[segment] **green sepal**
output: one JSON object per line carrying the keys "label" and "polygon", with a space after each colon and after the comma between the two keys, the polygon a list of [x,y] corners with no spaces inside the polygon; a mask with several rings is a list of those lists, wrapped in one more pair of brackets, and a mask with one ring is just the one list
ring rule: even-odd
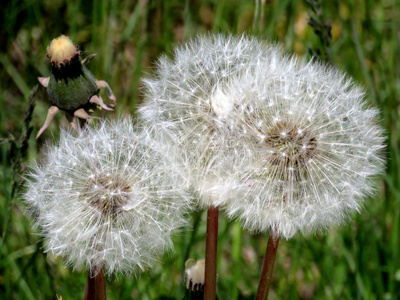
{"label": "green sepal", "polygon": [[99,89],[95,82],[96,80],[92,73],[78,61],[74,63],[74,65],[64,69],[53,69],[50,78],[47,90],[48,92],[49,100],[51,104],[57,106],[59,109],[67,111],[74,111],[87,105],[91,97],[99,93]]}

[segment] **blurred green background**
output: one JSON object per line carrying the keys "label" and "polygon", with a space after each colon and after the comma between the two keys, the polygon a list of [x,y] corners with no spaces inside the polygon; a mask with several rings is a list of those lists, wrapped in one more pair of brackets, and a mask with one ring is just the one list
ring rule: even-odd
{"label": "blurred green background", "polygon": [[[0,2],[0,145],[1,157],[0,210],[0,299],[56,299],[57,294],[65,299],[82,299],[86,280],[86,272],[65,268],[62,259],[42,254],[43,244],[25,211],[25,207],[20,195],[23,181],[21,177],[30,162],[40,157],[40,149],[58,135],[58,126],[69,126],[61,113],[38,141],[33,137],[44,121],[48,107],[43,90],[39,88],[35,98],[28,101],[30,91],[37,83],[37,76],[49,76],[49,65],[45,50],[50,41],[62,33],[70,36],[79,46],[84,56],[97,52],[97,57],[90,63],[90,69],[97,78],[105,80],[110,84],[118,100],[118,114],[133,114],[138,103],[142,102],[140,77],[151,72],[160,53],[170,54],[175,45],[198,33],[217,32],[249,33],[265,39],[281,43],[286,50],[306,57],[317,56],[348,72],[366,89],[371,104],[381,109],[381,122],[387,133],[387,172],[379,181],[376,196],[365,201],[365,208],[346,225],[339,228],[333,228],[326,234],[305,238],[301,236],[280,243],[269,299],[400,299],[400,146],[399,141],[400,119],[400,2],[396,0],[371,0],[327,1],[323,3],[294,0],[226,0],[116,1],[15,0]],[[183,282],[184,262],[189,258],[199,259],[204,257],[205,212],[192,215],[192,230],[177,236],[174,250],[165,255],[163,261],[147,272],[131,278],[113,277],[107,284],[109,299],[182,299],[185,287]],[[267,240],[266,236],[255,236],[241,230],[239,223],[230,222],[220,215],[218,262],[218,295],[220,299],[254,299]]]}

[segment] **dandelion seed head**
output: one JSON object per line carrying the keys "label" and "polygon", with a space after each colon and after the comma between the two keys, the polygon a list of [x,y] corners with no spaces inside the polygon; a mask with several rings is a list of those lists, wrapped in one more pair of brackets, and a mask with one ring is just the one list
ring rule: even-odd
{"label": "dandelion seed head", "polygon": [[210,34],[198,37],[175,49],[172,58],[162,57],[159,61],[154,77],[144,80],[147,101],[139,110],[140,115],[154,131],[161,141],[176,144],[176,148],[171,155],[179,158],[186,167],[187,173],[192,183],[193,189],[197,192],[201,206],[205,207],[216,204],[229,194],[226,190],[230,190],[233,182],[230,178],[229,164],[235,163],[229,158],[235,157],[230,154],[237,142],[237,138],[247,130],[246,126],[236,120],[233,115],[253,108],[243,106],[242,99],[234,94],[227,94],[225,88],[233,77],[241,73],[250,65],[255,65],[261,60],[265,58],[262,54],[266,52],[275,55],[281,55],[276,47],[244,35],[239,37]]}
{"label": "dandelion seed head", "polygon": [[230,216],[238,216],[243,222],[245,227],[256,232],[276,231],[279,235],[289,239],[299,231],[306,235],[342,223],[354,212],[359,210],[365,197],[372,194],[374,190],[373,177],[381,173],[383,169],[383,132],[377,122],[378,110],[367,106],[363,90],[344,74],[333,68],[324,66],[317,62],[307,63],[298,59],[281,56],[281,71],[271,70],[267,59],[258,66],[250,68],[230,82],[229,87],[225,87],[225,93],[227,97],[231,94],[243,100],[243,107],[254,107],[254,111],[244,110],[238,119],[247,125],[246,134],[242,135],[238,153],[242,153],[242,160],[235,167],[242,183],[242,193],[226,202],[226,210]]}
{"label": "dandelion seed head", "polygon": [[77,268],[85,267],[95,274],[104,265],[108,274],[119,272],[128,274],[149,268],[165,250],[171,246],[171,234],[177,231],[185,222],[184,213],[188,207],[189,199],[184,190],[185,183],[178,170],[169,164],[161,151],[160,146],[150,144],[146,131],[134,130],[131,119],[110,122],[104,121],[98,127],[86,129],[77,137],[63,130],[58,145],[48,147],[42,164],[33,167],[27,182],[26,200],[46,241],[46,251],[58,256],[64,257],[67,263]]}

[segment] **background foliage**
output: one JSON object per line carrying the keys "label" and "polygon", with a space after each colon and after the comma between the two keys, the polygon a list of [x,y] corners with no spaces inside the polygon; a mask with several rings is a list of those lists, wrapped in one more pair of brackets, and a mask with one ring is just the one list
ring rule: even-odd
{"label": "background foliage", "polygon": [[[37,83],[37,77],[50,75],[45,49],[51,39],[62,33],[69,35],[80,47],[84,56],[96,52],[97,56],[92,62],[90,68],[97,78],[107,80],[118,98],[118,114],[133,114],[138,103],[142,102],[140,77],[151,72],[158,54],[171,52],[173,46],[195,34],[210,31],[254,34],[264,39],[280,42],[287,51],[310,57],[314,55],[346,71],[365,87],[371,104],[381,109],[381,122],[387,133],[387,171],[379,183],[379,189],[375,197],[366,201],[364,210],[345,226],[331,229],[326,235],[304,238],[300,236],[280,243],[271,292],[271,299],[398,299],[400,295],[400,148],[399,140],[400,120],[400,2],[396,0],[373,0],[325,1],[320,8],[318,1],[308,2],[297,0],[190,0],[88,1],[14,0],[0,2],[0,133],[1,173],[0,192],[0,299],[55,299],[57,294],[66,299],[82,299],[87,273],[65,268],[62,260],[42,254],[42,241],[35,233],[20,196],[22,177],[28,163],[39,157],[40,149],[58,135],[58,126],[68,126],[62,113],[37,142],[33,137],[44,121],[48,108],[43,91],[40,87],[35,97],[29,97],[30,91]],[[190,258],[199,259],[204,256],[205,212],[199,212],[192,215],[192,230],[182,233],[176,240],[175,250],[166,255],[162,263],[135,278],[112,278],[108,283],[108,295],[110,299],[182,299],[184,292],[182,277],[185,259]],[[220,299],[253,299],[268,237],[251,235],[241,231],[240,224],[228,221],[221,215],[220,220],[218,261],[218,294]]]}

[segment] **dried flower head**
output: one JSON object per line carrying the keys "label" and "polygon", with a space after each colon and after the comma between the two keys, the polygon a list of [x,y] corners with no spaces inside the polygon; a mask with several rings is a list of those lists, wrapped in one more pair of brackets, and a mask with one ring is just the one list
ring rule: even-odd
{"label": "dried flower head", "polygon": [[243,124],[243,134],[237,150],[241,157],[241,163],[235,165],[237,178],[242,182],[242,192],[225,203],[228,215],[237,216],[244,222],[244,226],[252,231],[263,232],[270,230],[288,239],[299,231],[306,234],[325,229],[334,224],[340,224],[352,213],[359,210],[363,198],[373,192],[372,177],[382,172],[383,167],[382,152],[384,139],[382,130],[377,124],[378,110],[367,107],[364,91],[343,73],[331,67],[324,66],[317,62],[306,63],[289,57],[282,57],[279,63],[271,65],[271,60],[266,60],[232,80],[225,90],[226,97],[239,100],[246,109],[234,117]]}
{"label": "dried flower head", "polygon": [[[61,35],[60,37],[53,39],[47,49],[47,56],[50,60],[52,76],[48,77],[39,77],[38,80],[47,90],[49,100],[52,106],[49,108],[47,117],[45,122],[37,134],[37,139],[49,125],[56,114],[61,110],[65,111],[73,129],[79,132],[78,118],[83,119],[88,119],[92,117],[88,112],[97,106],[107,110],[112,110],[116,103],[116,99],[108,84],[104,81],[98,81],[88,69],[83,64],[80,58],[80,53],[77,45],[74,45],[67,36]],[[107,97],[113,101],[113,105],[106,105],[99,94],[100,88],[107,88]]]}
{"label": "dried flower head", "polygon": [[237,75],[250,66],[257,64],[265,58],[264,53],[269,53],[273,56],[281,54],[274,46],[270,46],[253,38],[216,35],[206,35],[198,37],[175,49],[172,59],[162,56],[158,63],[154,78],[145,80],[147,102],[139,110],[141,116],[165,143],[172,143],[177,145],[172,154],[185,162],[186,169],[194,190],[198,193],[201,206],[206,207],[226,198],[230,192],[232,184],[230,170],[230,166],[233,162],[237,139],[242,133],[235,120],[232,116],[246,108],[237,98],[227,97],[224,88],[233,76]]}
{"label": "dried flower head", "polygon": [[147,132],[136,133],[130,119],[122,121],[102,122],[100,126],[93,129],[87,127],[77,138],[62,130],[59,145],[49,147],[42,165],[34,167],[27,181],[27,190],[25,198],[46,240],[46,251],[65,258],[67,263],[79,268],[84,264],[94,275],[104,266],[108,273],[120,272],[129,273],[149,267],[164,250],[171,246],[171,234],[185,223],[184,214],[189,200],[184,191],[185,183],[179,174],[160,152],[160,146],[144,144],[144,140],[148,141]]}
{"label": "dried flower head", "polygon": [[51,63],[59,68],[61,67],[61,65],[70,63],[72,59],[79,55],[78,46],[73,44],[70,38],[64,35],[59,36],[59,37],[52,40],[47,48],[47,57],[50,59]]}

